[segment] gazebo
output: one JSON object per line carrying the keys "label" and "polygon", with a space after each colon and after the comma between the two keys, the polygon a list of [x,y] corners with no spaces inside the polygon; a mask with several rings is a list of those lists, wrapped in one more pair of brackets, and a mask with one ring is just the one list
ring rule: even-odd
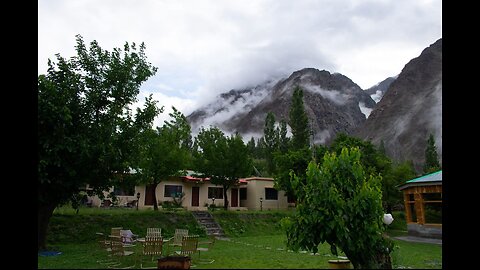
{"label": "gazebo", "polygon": [[408,235],[432,238],[442,238],[442,170],[436,172],[413,179],[407,181],[398,187],[403,192],[406,215]]}

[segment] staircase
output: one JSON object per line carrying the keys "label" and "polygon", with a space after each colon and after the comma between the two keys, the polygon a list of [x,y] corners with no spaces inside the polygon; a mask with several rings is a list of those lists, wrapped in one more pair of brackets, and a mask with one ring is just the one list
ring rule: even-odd
{"label": "staircase", "polygon": [[192,213],[195,218],[200,225],[206,230],[208,236],[213,235],[220,237],[224,237],[225,235],[224,231],[223,230],[216,222],[213,217],[209,212],[205,211],[192,211]]}

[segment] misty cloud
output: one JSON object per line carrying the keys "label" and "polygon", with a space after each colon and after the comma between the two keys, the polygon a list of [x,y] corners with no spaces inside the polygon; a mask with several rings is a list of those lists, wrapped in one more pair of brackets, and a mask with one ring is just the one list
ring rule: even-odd
{"label": "misty cloud", "polygon": [[[123,46],[125,42],[145,43],[148,60],[158,68],[158,73],[142,87],[140,91],[161,93],[164,101],[178,102],[176,98],[185,99],[187,104],[199,107],[208,103],[222,92],[258,84],[273,77],[281,77],[308,66],[343,74],[351,79],[363,89],[399,72],[408,61],[416,56],[426,47],[442,35],[442,2],[409,0],[403,1],[369,1],[347,0],[327,1],[299,0],[295,1],[265,0],[244,1],[230,0],[217,1],[213,0],[175,1],[68,0],[38,1],[38,74],[46,73],[48,57],[54,60],[57,52],[67,59],[75,54],[75,34],[82,34],[86,43],[96,40],[102,48],[109,50]],[[334,100],[341,103],[341,96],[334,93],[324,93]],[[173,104],[165,104],[166,109]]]}
{"label": "misty cloud", "polygon": [[365,116],[367,118],[368,118],[373,109],[374,108],[370,108],[366,107],[364,102],[359,102],[359,107],[361,111]]}
{"label": "misty cloud", "polygon": [[306,90],[311,92],[320,94],[323,97],[333,102],[338,105],[344,105],[347,103],[349,96],[340,92],[336,90],[329,90],[323,89],[318,86],[313,85],[309,84],[306,84],[302,85]]}

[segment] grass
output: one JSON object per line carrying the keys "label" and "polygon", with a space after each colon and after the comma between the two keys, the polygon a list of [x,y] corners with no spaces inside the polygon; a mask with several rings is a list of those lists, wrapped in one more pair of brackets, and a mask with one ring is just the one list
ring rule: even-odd
{"label": "grass", "polygon": [[[230,241],[218,240],[213,248],[207,252],[202,252],[199,258],[216,260],[211,264],[199,264],[197,253],[193,258],[194,268],[203,269],[266,269],[285,269],[328,268],[328,260],[335,258],[331,255],[329,244],[323,244],[319,246],[319,251],[316,255],[308,252],[289,252],[285,245],[286,237],[279,227],[278,222],[281,218],[292,213],[279,211],[262,211],[234,212],[214,211],[214,216],[230,237]],[[190,213],[185,211],[169,212],[162,211],[156,212],[150,210],[138,211],[130,209],[111,209],[107,210],[91,209],[81,209],[78,216],[66,209],[58,209],[52,218],[49,250],[62,251],[61,255],[49,257],[38,256],[38,269],[45,269],[90,269],[95,268],[106,269],[107,265],[96,262],[109,259],[106,252],[99,247],[93,240],[95,231],[99,228],[108,228],[119,225],[131,229],[135,233],[146,231],[146,226],[155,225],[172,233],[175,227],[197,228]],[[396,246],[391,255],[394,268],[409,268],[442,269],[442,246],[433,244],[412,243],[394,239]],[[395,220],[388,232],[389,236],[398,236],[407,234],[401,224],[402,220],[400,215],[394,213]],[[129,255],[122,266],[134,265],[138,257]],[[155,262],[149,261],[149,266],[155,266]],[[140,251],[142,247],[138,246],[136,250]]]}

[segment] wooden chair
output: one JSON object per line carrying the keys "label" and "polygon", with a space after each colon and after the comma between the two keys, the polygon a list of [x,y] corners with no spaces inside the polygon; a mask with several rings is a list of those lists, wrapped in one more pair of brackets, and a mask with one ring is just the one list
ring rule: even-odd
{"label": "wooden chair", "polygon": [[140,261],[140,267],[143,268],[143,256],[150,256],[152,262],[154,256],[162,256],[163,254],[163,238],[160,236],[154,236],[150,235],[145,238],[145,242],[143,244],[143,248],[142,257]]}
{"label": "wooden chair", "polygon": [[199,236],[197,235],[186,235],[188,236],[183,236],[181,245],[181,249],[178,251],[176,251],[176,254],[186,256],[190,256],[197,252]]}
{"label": "wooden chair", "polygon": [[163,236],[161,234],[161,228],[147,228],[147,232],[146,237],[159,237]]}
{"label": "wooden chair", "polygon": [[199,241],[198,244],[197,250],[199,254],[199,259],[200,263],[212,263],[216,260],[205,259],[201,259],[200,257],[200,253],[203,251],[208,251],[212,249],[214,245],[216,240],[215,236],[211,235],[207,240],[203,241]]}
{"label": "wooden chair", "polygon": [[[109,268],[112,267],[116,267],[122,264],[123,263],[124,257],[134,254],[134,253],[135,252],[126,250],[121,236],[117,236],[111,235],[110,238],[111,249],[110,253],[112,257],[117,259],[117,264],[113,265],[110,265]],[[135,266],[133,265],[129,267],[126,268],[131,268]]]}
{"label": "wooden chair", "polygon": [[112,227],[111,230],[111,234],[109,235],[116,236],[120,236],[120,231],[123,230],[123,227]]}
{"label": "wooden chair", "polygon": [[168,239],[169,243],[168,246],[173,248],[182,246],[183,236],[188,236],[188,229],[176,229],[175,232],[174,236]]}

